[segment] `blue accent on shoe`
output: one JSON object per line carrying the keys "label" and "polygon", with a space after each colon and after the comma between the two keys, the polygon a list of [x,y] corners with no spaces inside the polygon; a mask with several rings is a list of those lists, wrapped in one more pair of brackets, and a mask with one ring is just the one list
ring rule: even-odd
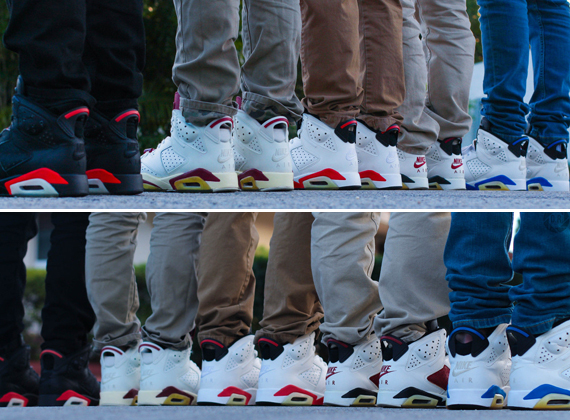
{"label": "blue accent on shoe", "polygon": [[513,142],[512,145],[516,145],[518,143],[529,139],[526,137],[522,137],[524,138],[521,138]]}
{"label": "blue accent on shoe", "polygon": [[501,182],[505,185],[516,185],[516,183],[506,176],[504,175],[500,175],[479,182],[475,184],[476,190],[481,185],[487,183],[496,181]]}
{"label": "blue accent on shoe", "polygon": [[545,148],[550,148],[561,143],[566,143],[566,141],[564,140],[561,140],[557,141],[549,145],[545,146]]}
{"label": "blue accent on shoe", "polygon": [[493,385],[480,397],[483,398],[494,398],[496,394],[499,394],[503,396],[503,398],[506,398],[506,392],[502,390],[499,386],[495,385]]}
{"label": "blue accent on shoe", "polygon": [[532,183],[539,183],[541,186],[552,187],[552,185],[549,181],[542,177],[536,177],[529,180],[527,180],[527,186]]}
{"label": "blue accent on shoe", "polygon": [[472,328],[466,327],[458,327],[452,331],[451,335],[453,335],[458,332],[461,331],[467,331],[471,333],[473,333],[480,337],[483,341],[484,340],[487,338],[476,330]]}
{"label": "blue accent on shoe", "polygon": [[570,396],[570,390],[561,388],[551,385],[547,384],[543,384],[533,390],[523,398],[525,400],[540,399],[550,394],[559,394],[566,395]]}
{"label": "blue accent on shoe", "polygon": [[471,185],[466,183],[466,189],[469,190],[476,190],[479,189]]}
{"label": "blue accent on shoe", "polygon": [[450,398],[449,394],[449,390],[447,389],[446,393],[447,395],[448,400]]}
{"label": "blue accent on shoe", "polygon": [[516,327],[512,326],[508,326],[507,328],[507,332],[509,330],[513,330],[521,334],[526,337],[529,337],[529,334],[522,330]]}

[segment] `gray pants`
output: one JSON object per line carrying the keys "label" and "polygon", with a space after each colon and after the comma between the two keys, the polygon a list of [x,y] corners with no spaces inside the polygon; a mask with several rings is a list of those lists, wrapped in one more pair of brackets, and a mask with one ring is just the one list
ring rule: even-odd
{"label": "gray pants", "polygon": [[[147,264],[146,279],[153,311],[142,329],[142,337],[160,345],[181,349],[189,347],[191,343],[189,332],[193,329],[198,306],[196,268],[200,239],[204,224],[204,216],[193,213],[157,213],[151,236],[151,251]],[[90,217],[90,222],[87,232],[86,275],[88,295],[97,317],[94,329],[94,341],[97,349],[107,345],[122,346],[141,340],[140,323],[136,315],[139,304],[133,266],[133,262],[138,225],[146,220],[145,213],[93,213]]]}
{"label": "gray pants", "polygon": [[426,323],[448,313],[449,309],[448,287],[445,278],[445,267],[443,263],[443,253],[450,225],[450,213],[400,213],[391,213],[380,278],[378,284],[370,279],[374,261],[374,237],[378,229],[379,213],[318,213],[313,224],[311,254],[313,278],[325,315],[325,320],[320,327],[324,344],[330,338],[353,344],[368,340],[374,329],[377,335],[392,334],[409,342],[421,338],[427,330]]}
{"label": "gray pants", "polygon": [[[438,138],[463,137],[470,129],[471,119],[468,113],[469,92],[473,69],[475,45],[475,39],[470,29],[465,0],[401,0],[403,11],[404,73],[405,71],[406,96],[404,102],[398,109],[404,118],[398,146],[403,151],[414,154],[425,154],[429,148]],[[419,23],[416,16],[420,18]]]}
{"label": "gray pants", "polygon": [[[189,122],[198,124],[227,115],[234,116],[237,112],[232,103],[240,84],[240,63],[234,43],[239,33],[239,12],[240,0],[174,0],[178,23],[176,42],[177,51],[173,69],[173,79],[178,88],[182,113]],[[295,93],[295,88],[300,47],[301,27],[300,6],[298,0],[244,0],[242,12],[242,33],[244,62],[241,68],[241,89],[243,93],[242,109],[253,117],[262,121],[282,114],[293,122],[300,118],[302,107]]]}

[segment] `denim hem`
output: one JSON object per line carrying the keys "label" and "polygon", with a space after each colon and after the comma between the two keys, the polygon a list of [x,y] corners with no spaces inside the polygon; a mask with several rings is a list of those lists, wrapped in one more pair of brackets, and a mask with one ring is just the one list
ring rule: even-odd
{"label": "denim hem", "polygon": [[561,140],[565,142],[567,144],[569,141],[569,135],[566,135],[566,137],[547,136],[543,136],[539,135],[536,131],[532,130],[531,130],[528,136],[531,137],[536,140],[544,146],[547,146]]}
{"label": "denim hem", "polygon": [[453,328],[464,327],[470,327],[476,329],[495,327],[501,324],[510,324],[511,320],[511,314],[506,314],[491,318],[477,319],[465,319],[453,321]]}
{"label": "denim hem", "polygon": [[244,92],[243,97],[243,101],[244,103],[248,101],[255,102],[262,104],[265,108],[274,107],[285,117],[290,121],[290,123],[294,124],[302,118],[302,115],[287,107],[281,103],[275,100],[265,96],[258,94],[250,92]]}
{"label": "denim hem", "polygon": [[549,318],[538,322],[534,322],[530,324],[520,323],[512,324],[516,326],[523,328],[530,333],[535,335],[544,333],[550,331],[553,327],[554,323],[561,320],[565,320],[570,318],[570,314],[559,314],[553,315]]}

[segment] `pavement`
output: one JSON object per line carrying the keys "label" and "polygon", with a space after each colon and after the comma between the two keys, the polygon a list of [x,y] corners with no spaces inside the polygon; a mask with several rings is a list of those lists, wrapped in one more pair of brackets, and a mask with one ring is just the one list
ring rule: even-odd
{"label": "pavement", "polygon": [[570,209],[570,192],[486,191],[383,190],[307,191],[297,190],[289,192],[246,192],[224,193],[180,193],[148,192],[135,196],[90,196],[78,198],[40,198],[0,197],[0,209],[54,209],[143,210],[198,209],[202,210],[217,209],[263,209],[267,210],[288,209],[371,209],[384,210],[407,209],[514,209],[518,210],[527,209]]}
{"label": "pavement", "polygon": [[542,412],[501,410],[485,411],[451,411],[443,409],[392,409],[373,407],[360,408],[352,407],[226,407],[221,406],[199,407],[192,407],[69,407],[53,408],[49,407],[5,408],[0,409],[0,419],[5,420],[119,420],[135,419],[140,420],[159,420],[167,418],[171,420],[207,419],[224,420],[321,420],[345,420],[349,418],[353,420],[467,420],[481,420],[482,416],[486,420],[533,420],[539,418],[543,420],[568,420],[569,412],[555,411]]}

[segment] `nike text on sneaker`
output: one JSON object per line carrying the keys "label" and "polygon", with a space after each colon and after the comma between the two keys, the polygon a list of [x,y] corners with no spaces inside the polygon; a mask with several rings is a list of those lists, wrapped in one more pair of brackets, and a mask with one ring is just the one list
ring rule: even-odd
{"label": "nike text on sneaker", "polygon": [[315,354],[315,349],[314,345],[315,333],[300,337],[291,344],[281,345],[270,338],[264,337],[260,338],[258,342],[262,357],[262,364],[260,374],[256,401],[256,405],[322,405],[325,391],[325,381],[327,370],[327,366],[321,358]]}
{"label": "nike text on sneaker", "polygon": [[261,123],[256,120],[240,109],[235,119],[234,146],[233,152],[240,188],[245,191],[284,191],[293,189],[293,177],[291,157],[289,153],[288,136],[289,123],[287,118],[278,116]]}
{"label": "nike text on sneaker", "polygon": [[344,121],[338,124],[336,128],[332,128],[311,114],[304,114],[302,122],[298,131],[299,137],[292,139],[289,145],[293,165],[294,183],[296,189],[360,189],[361,183],[358,166],[358,160],[355,146],[357,122],[353,120]]}
{"label": "nike text on sneaker", "polygon": [[509,378],[511,367],[511,358],[506,333],[506,324],[498,325],[488,338],[479,331],[469,327],[460,327],[454,330],[450,336],[447,343],[450,362],[450,374],[448,386],[447,407],[451,409],[495,408],[503,408],[506,404],[509,391]]}
{"label": "nike text on sneaker", "polygon": [[113,346],[107,346],[102,349],[101,356],[101,394],[100,405],[109,405],[113,406],[124,405],[136,405],[140,383],[140,355],[138,351],[138,346],[134,346],[125,351]]}
{"label": "nike text on sneaker", "polygon": [[508,403],[508,408],[549,410],[570,409],[570,320],[557,324],[549,331],[536,337],[524,329],[516,326],[510,326],[506,329],[512,356],[512,366],[510,376],[510,389]]}
{"label": "nike text on sneaker", "polygon": [[361,121],[358,121],[356,137],[356,151],[358,159],[358,168],[363,189],[401,189],[402,184],[396,146],[399,132],[399,127],[396,125],[390,126],[385,132],[374,130]]}
{"label": "nike text on sneaker", "polygon": [[445,347],[446,332],[442,329],[436,329],[435,331],[429,332],[417,341],[406,343],[396,337],[388,335],[381,338],[383,356],[384,360],[378,382],[379,387],[377,405],[389,407],[424,408],[431,408],[445,405],[449,370],[446,362]]}
{"label": "nike text on sneaker", "polygon": [[428,180],[428,168],[425,155],[416,155],[402,151],[398,148],[397,153],[398,155],[403,189],[428,189],[429,185]]}
{"label": "nike text on sneaker", "polygon": [[141,158],[141,169],[145,190],[154,191],[201,192],[215,192],[238,191],[238,185],[232,148],[232,133],[233,119],[229,117],[224,117],[211,122],[205,126],[201,127],[186,122],[180,110],[173,109],[171,135],[163,140],[156,148],[146,151]]}
{"label": "nike text on sneaker", "polygon": [[382,362],[380,342],[373,334],[370,339],[358,345],[352,345],[333,339],[329,339],[327,344],[329,349],[329,361],[326,379],[326,389],[323,403],[327,405],[350,406],[374,406],[376,402],[376,395],[378,391],[378,378]]}
{"label": "nike text on sneaker", "polygon": [[202,365],[202,372],[200,389],[198,393],[198,405],[238,405],[242,406],[255,404],[258,380],[261,367],[261,361],[258,357],[253,345],[254,335],[248,335],[238,340],[228,348],[217,340],[206,339],[201,342],[203,360]]}
{"label": "nike text on sneaker", "polygon": [[153,343],[143,342],[139,347],[141,358],[141,373],[140,390],[138,396],[138,405],[195,405],[200,382],[200,370],[190,358],[191,354],[190,349],[183,350],[165,349]]}
{"label": "nike text on sneaker", "polygon": [[463,190],[467,187],[465,185],[464,166],[461,151],[462,138],[448,138],[443,140],[437,140],[430,148],[426,154],[426,158],[428,173],[429,188],[441,190]]}

